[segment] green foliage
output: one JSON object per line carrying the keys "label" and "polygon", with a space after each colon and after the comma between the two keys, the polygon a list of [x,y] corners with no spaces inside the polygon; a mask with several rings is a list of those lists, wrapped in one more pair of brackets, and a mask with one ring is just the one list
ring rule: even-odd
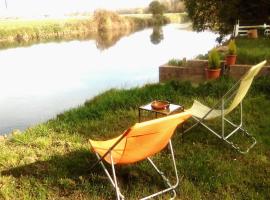
{"label": "green foliage", "polygon": [[152,1],[149,5],[149,11],[151,12],[154,17],[159,15],[162,16],[163,16],[165,10],[165,6],[158,1]]}
{"label": "green foliage", "polygon": [[158,1],[152,1],[149,5],[149,10],[152,14],[154,23],[156,25],[161,25],[166,23],[166,18],[164,16],[165,8],[166,10],[165,6]]}
{"label": "green foliage", "polygon": [[232,32],[233,26],[237,20],[240,20],[240,23],[249,25],[266,23],[269,24],[269,15],[270,5],[267,1],[263,0],[253,1],[255,0],[228,0],[224,1],[218,0],[207,0],[209,1],[201,0],[184,0],[187,10],[189,16],[193,22],[194,29],[198,31],[205,30],[209,28],[222,34],[227,34]]}
{"label": "green foliage", "polygon": [[212,50],[211,50],[208,56],[208,64],[210,69],[217,69],[221,67],[220,62],[220,58],[219,54],[215,48]]}
{"label": "green foliage", "polygon": [[186,59],[185,58],[181,60],[173,58],[174,59],[169,60],[168,64],[174,66],[181,66],[186,63]]}
{"label": "green foliage", "polygon": [[115,12],[104,10],[98,10],[94,12],[94,20],[98,25],[98,31],[102,32],[107,31],[115,30],[120,28],[122,27],[123,29],[123,25],[127,22],[124,17],[123,17],[119,15]]}
{"label": "green foliage", "polygon": [[228,45],[228,55],[236,55],[237,51],[236,45],[234,40],[230,40],[229,44]]}
{"label": "green foliage", "polygon": [[266,77],[262,77],[255,82],[254,87],[254,93],[259,92],[263,93],[264,94],[269,98],[270,98],[270,80],[269,76],[264,76]]}

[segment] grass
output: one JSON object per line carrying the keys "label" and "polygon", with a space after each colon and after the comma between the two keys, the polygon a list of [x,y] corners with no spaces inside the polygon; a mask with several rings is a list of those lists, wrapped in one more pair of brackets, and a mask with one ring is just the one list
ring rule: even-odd
{"label": "grass", "polygon": [[[237,47],[237,56],[236,63],[239,64],[250,64],[248,65],[256,64],[266,59],[269,64],[270,60],[270,38],[268,37],[262,37],[255,39],[251,39],[244,37],[239,37],[235,39],[235,40]],[[208,53],[203,55],[202,54],[197,56],[197,59],[208,59]],[[226,52],[221,52],[219,53],[222,61],[223,60],[224,60],[226,56]]]}
{"label": "grass", "polygon": [[[114,192],[100,166],[92,171],[89,170],[91,165],[96,161],[94,154],[89,151],[88,138],[107,139],[119,134],[138,120],[137,107],[155,99],[161,99],[176,103],[182,103],[187,108],[191,106],[193,99],[198,99],[205,103],[213,103],[233,84],[233,80],[226,78],[194,86],[187,82],[171,82],[163,84],[153,84],[142,87],[125,90],[112,89],[88,101],[84,105],[61,114],[46,123],[28,129],[22,134],[14,136],[0,143],[1,154],[0,159],[0,199],[115,199]],[[181,179],[180,185],[177,189],[177,199],[270,199],[270,149],[269,127],[270,121],[270,84],[269,77],[256,80],[244,103],[245,123],[248,130],[254,134],[259,143],[246,155],[241,155],[209,133],[202,127],[194,128],[182,141],[179,129],[175,134],[173,140],[179,175]],[[156,178],[155,174],[147,162],[141,162],[135,165],[117,167],[120,186],[127,199],[135,199],[139,196],[143,196],[163,187],[160,179]],[[159,166],[172,176],[166,151],[154,157]],[[211,125],[218,127],[218,121],[214,121]],[[242,138],[235,138],[236,142],[240,142]]]}
{"label": "grass", "polygon": [[17,45],[31,43],[32,41],[39,42],[51,40],[67,39],[76,38],[93,37],[96,30],[95,26],[93,26],[93,20],[90,18],[85,18],[79,19],[71,18],[69,19],[61,19],[57,20],[55,19],[33,20],[14,19],[4,20],[0,20],[0,34],[1,38],[0,43],[1,48],[5,48],[13,45]]}
{"label": "grass", "polygon": [[246,64],[254,64],[266,59],[266,60],[270,61],[270,38],[268,37],[261,37],[257,39],[239,38],[236,39],[237,51],[237,63]]}

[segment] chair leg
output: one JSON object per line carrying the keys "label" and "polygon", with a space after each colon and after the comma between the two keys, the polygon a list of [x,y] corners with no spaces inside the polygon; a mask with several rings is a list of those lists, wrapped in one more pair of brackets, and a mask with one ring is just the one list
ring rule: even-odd
{"label": "chair leg", "polygon": [[111,166],[112,168],[113,176],[115,187],[117,198],[117,200],[120,200],[120,193],[117,182],[116,175],[115,171],[114,164],[111,152],[110,154]]}
{"label": "chair leg", "polygon": [[173,165],[175,173],[176,178],[176,182],[173,186],[170,182],[169,179],[165,176],[163,172],[158,169],[158,168],[150,158],[147,158],[150,163],[162,178],[165,182],[167,184],[168,188],[161,191],[148,196],[141,199],[142,200],[146,200],[157,196],[171,191],[173,192],[173,196],[170,200],[175,199],[176,195],[176,191],[175,190],[179,183],[178,173],[175,161],[174,153],[172,145],[171,140],[169,142],[169,146],[172,156]]}
{"label": "chair leg", "polygon": [[240,153],[245,154],[249,152],[256,144],[257,142],[255,138],[255,137],[250,134],[244,129],[241,127],[239,127],[239,131],[240,130],[244,132],[246,137],[251,139],[252,141],[251,145],[245,150],[241,150],[240,147],[227,139],[225,139],[223,140],[229,144]]}
{"label": "chair leg", "polygon": [[[240,153],[245,154],[249,152],[251,148],[252,149],[255,146],[257,142],[255,138],[245,130],[242,126],[243,126],[242,119],[242,111],[241,114],[241,121],[239,125],[237,125],[230,121],[224,117],[223,121],[226,122],[232,126],[236,128],[230,133],[226,136],[224,136],[224,132],[223,131],[223,135],[218,134],[218,133],[195,117],[192,117],[198,122],[194,125],[200,124],[206,128],[220,139],[221,139],[232,146],[235,149]],[[239,130],[240,130],[244,132],[247,137],[252,139],[253,142],[252,143],[246,150],[241,150],[239,146],[230,141],[229,140],[230,137],[238,131]],[[195,126],[193,125],[191,128],[193,128]],[[223,129],[224,127],[224,123],[222,128]],[[188,129],[189,131],[190,129],[190,128]]]}
{"label": "chair leg", "polygon": [[[164,172],[163,172],[160,170],[158,168],[150,158],[149,157],[147,158],[148,160],[154,168],[162,178],[169,188],[172,188],[172,184],[171,184],[169,179],[165,176]],[[176,193],[174,189],[172,190],[173,192],[173,196],[172,200],[173,199],[176,197]]]}
{"label": "chair leg", "polygon": [[[107,169],[102,161],[100,161],[100,163],[102,167],[105,172],[105,173],[109,179],[111,183],[115,189],[116,190],[117,200],[124,200],[124,196],[121,193],[119,188],[117,184],[117,181],[115,171],[113,163],[112,166],[113,177],[111,177],[111,176]],[[100,159],[100,156],[96,153],[97,158]]]}

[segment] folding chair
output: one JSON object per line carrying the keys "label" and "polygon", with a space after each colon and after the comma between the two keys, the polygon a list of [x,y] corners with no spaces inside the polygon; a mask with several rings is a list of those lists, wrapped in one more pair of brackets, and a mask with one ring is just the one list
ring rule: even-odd
{"label": "folding chair", "polygon": [[[250,87],[254,78],[259,72],[266,63],[266,60],[260,63],[250,68],[250,69],[228,92],[211,108],[210,108],[195,100],[191,108],[187,110],[197,122],[193,125],[184,131],[184,134],[190,130],[194,127],[200,124],[206,128],[215,135],[229,144],[234,148],[241,153],[247,153],[250,149],[254,147],[256,143],[256,139],[244,129],[243,124],[243,119],[242,102]],[[247,137],[252,139],[252,143],[245,151],[241,150],[239,146],[228,139],[235,134],[238,130],[244,132]],[[218,117],[221,117],[221,133],[214,130],[205,124],[204,121],[212,120]],[[240,105],[240,117],[239,124],[236,124],[225,117],[227,115],[232,111]],[[235,129],[228,133],[225,133],[225,123],[226,123]],[[226,103],[230,104],[227,109],[224,108]]]}
{"label": "folding chair", "polygon": [[[152,120],[140,123],[136,123],[135,125],[128,129],[121,135],[113,139],[105,141],[97,141],[89,140],[93,150],[98,158],[98,161],[93,165],[91,169],[98,163],[100,163],[105,172],[116,191],[117,200],[124,199],[124,197],[121,193],[117,183],[116,175],[114,165],[121,165],[134,163],[139,161],[147,159],[153,167],[162,178],[165,182],[168,187],[165,189],[143,198],[143,200],[147,199],[163,194],[167,192],[173,192],[173,196],[172,198],[173,200],[176,196],[175,188],[177,187],[179,182],[177,169],[176,167],[173,149],[171,141],[171,138],[177,126],[187,120],[191,115],[187,113],[183,112],[182,113],[171,115],[165,117]],[[151,156],[159,152],[169,144],[173,166],[175,173],[176,178],[176,182],[173,186],[168,178],[158,168],[150,157]],[[112,165],[111,166],[112,172],[112,176],[104,165],[103,160]]]}

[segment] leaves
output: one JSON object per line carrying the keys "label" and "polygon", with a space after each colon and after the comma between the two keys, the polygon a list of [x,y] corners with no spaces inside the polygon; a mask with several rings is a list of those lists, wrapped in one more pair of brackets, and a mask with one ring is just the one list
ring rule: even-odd
{"label": "leaves", "polygon": [[261,0],[256,1],[252,0],[191,0],[184,0],[187,10],[189,16],[192,20],[194,29],[198,31],[202,31],[208,29],[219,32],[221,34],[227,34],[232,32],[233,27],[237,20],[240,20],[240,22],[250,25],[257,24],[270,23],[269,15],[270,5],[269,1]]}

